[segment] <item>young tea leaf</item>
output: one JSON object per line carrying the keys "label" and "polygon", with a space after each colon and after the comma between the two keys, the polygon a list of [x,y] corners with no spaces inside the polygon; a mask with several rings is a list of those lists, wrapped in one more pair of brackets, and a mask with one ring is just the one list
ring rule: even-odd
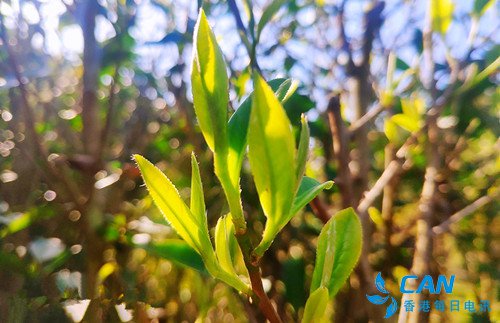
{"label": "young tea leaf", "polygon": [[235,232],[233,223],[231,218],[231,214],[219,218],[215,230],[215,244],[217,257],[221,270],[217,275],[218,278],[224,281],[238,290],[244,292],[249,292],[249,286],[242,282],[237,273],[234,265],[232,248],[236,248],[239,253],[239,246],[234,235]]}
{"label": "young tea leaf", "polygon": [[192,171],[191,186],[190,209],[192,213],[198,221],[200,227],[205,228],[208,230],[207,219],[205,212],[206,208],[205,205],[203,189],[198,163],[193,152],[191,158]]}
{"label": "young tea leaf", "polygon": [[325,225],[319,234],[316,261],[311,286],[311,293],[322,286],[328,288],[330,299],[336,294],[346,281],[358,260],[361,252],[362,240],[362,231],[360,222],[357,215],[351,207],[337,212]]}
{"label": "young tea leaf", "polygon": [[329,321],[327,307],[329,300],[329,296],[328,289],[322,286],[312,292],[307,301],[305,307],[303,317],[301,322],[306,323],[325,322]]}
{"label": "young tea leaf", "polygon": [[[228,124],[229,151],[230,157],[233,162],[229,163],[233,173],[239,175],[244,154],[246,150],[248,127],[249,126],[253,92],[240,104],[240,105],[236,111],[231,117]],[[293,82],[288,79],[279,78],[269,81],[269,85],[275,93],[276,97],[282,102],[292,94],[294,90],[292,86]]]}
{"label": "young tea leaf", "polygon": [[204,13],[203,9],[200,9],[198,20],[195,27],[193,43],[194,45],[191,79],[192,83],[192,90],[194,106],[201,130],[208,145],[212,151],[223,153],[227,148],[227,110],[229,97],[227,73],[223,55],[218,45]]}
{"label": "young tea leaf", "polygon": [[295,190],[295,147],[291,124],[282,106],[267,83],[266,83],[259,74],[254,74],[254,91],[252,99],[252,107],[248,137],[249,149],[249,159],[260,200],[267,221],[261,245],[256,251],[260,253],[266,250],[276,235],[286,222],[292,203]]}
{"label": "young tea leaf", "polygon": [[206,228],[201,226],[197,218],[193,215],[180,196],[176,188],[167,177],[167,176],[145,158],[139,155],[134,155],[135,162],[136,161],[149,192],[155,203],[167,220],[180,236],[207,261],[213,262],[212,256],[214,253]]}
{"label": "young tea leaf", "polygon": [[237,275],[233,263],[231,252],[231,247],[234,243],[235,238],[234,235],[234,227],[231,219],[231,215],[229,214],[219,218],[216,225],[215,232],[215,248],[217,257],[222,269],[231,274],[237,277]]}

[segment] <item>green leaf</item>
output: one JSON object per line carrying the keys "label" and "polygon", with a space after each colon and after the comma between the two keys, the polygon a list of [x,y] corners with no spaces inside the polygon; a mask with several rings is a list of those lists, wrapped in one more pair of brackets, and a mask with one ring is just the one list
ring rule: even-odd
{"label": "green leaf", "polygon": [[496,1],[492,0],[475,0],[474,2],[473,11],[474,15],[478,16],[482,16],[493,4]]}
{"label": "green leaf", "polygon": [[304,323],[327,322],[329,320],[327,308],[329,300],[329,295],[327,287],[319,287],[310,295],[306,303],[302,320],[301,322]]}
{"label": "green leaf", "polygon": [[192,83],[192,90],[194,106],[201,130],[208,145],[213,152],[224,152],[227,148],[227,111],[229,96],[227,71],[222,52],[217,44],[216,39],[208,23],[203,9],[200,9],[198,20],[195,27],[193,43],[194,45],[191,79]]}
{"label": "green leaf", "polygon": [[252,99],[252,107],[248,138],[250,164],[262,207],[267,220],[260,248],[258,246],[256,253],[265,251],[281,228],[285,225],[292,205],[296,182],[295,173],[295,144],[291,125],[284,109],[267,83],[256,73],[254,77],[254,91]]}
{"label": "green leaf", "polygon": [[431,6],[431,12],[432,26],[433,30],[442,34],[445,34],[449,27],[451,23],[453,16],[454,5],[452,0],[431,0],[430,4]]}
{"label": "green leaf", "polygon": [[328,181],[321,184],[319,182],[312,178],[304,176],[301,181],[291,209],[290,215],[289,217],[290,219],[296,214],[312,200],[322,191],[326,189],[330,189],[333,185],[333,181]]}
{"label": "green leaf", "polygon": [[316,261],[311,286],[311,292],[313,292],[322,286],[328,288],[330,298],[333,298],[348,278],[358,260],[361,252],[362,242],[362,228],[358,217],[352,208],[347,208],[336,213],[325,225],[319,234]]}
{"label": "green leaf", "polygon": [[306,117],[302,114],[301,123],[302,127],[301,128],[301,132],[300,136],[297,156],[296,169],[296,174],[297,182],[298,184],[304,174],[305,169],[308,156],[309,149],[310,133]]}
{"label": "green leaf", "polygon": [[157,256],[158,257],[172,261],[180,265],[192,268],[198,271],[202,272],[206,272],[206,270],[202,259],[198,253],[184,241],[177,239],[170,239],[160,242],[150,243],[146,245],[139,245],[138,247],[145,249],[147,252]]}
{"label": "green leaf", "polygon": [[194,216],[181,198],[176,188],[167,177],[167,176],[145,158],[139,155],[134,155],[135,160],[140,169],[143,178],[151,196],[159,209],[166,219],[181,237],[194,249],[201,255],[209,260],[213,254],[213,250],[207,230],[203,227],[198,218]]}
{"label": "green leaf", "polygon": [[410,132],[414,132],[420,129],[420,120],[416,120],[409,116],[405,114],[396,114],[391,117],[391,121],[393,122],[397,125]]}
{"label": "green leaf", "polygon": [[200,226],[207,229],[207,236],[208,232],[207,218],[205,213],[206,209],[205,205],[203,189],[198,163],[194,154],[192,152],[191,159],[192,170],[191,185],[190,210],[194,216],[197,220]]}
{"label": "green leaf", "polygon": [[267,6],[264,10],[261,18],[257,26],[257,39],[260,39],[260,34],[261,36],[262,31],[267,24],[279,10],[284,3],[285,5],[286,1],[284,0],[276,0],[271,2],[269,6]]}
{"label": "green leaf", "polygon": [[[240,172],[243,159],[247,145],[247,136],[250,119],[253,91],[252,94],[244,100],[236,111],[231,117],[228,124],[229,152],[229,162],[230,173],[232,178],[238,178]],[[270,86],[281,101],[288,99],[294,92],[293,82],[288,79],[279,78],[269,81]]]}

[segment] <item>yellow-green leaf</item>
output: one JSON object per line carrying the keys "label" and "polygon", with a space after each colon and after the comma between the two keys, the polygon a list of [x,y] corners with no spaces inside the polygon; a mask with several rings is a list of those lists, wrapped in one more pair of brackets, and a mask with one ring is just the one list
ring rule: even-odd
{"label": "yellow-green leaf", "polygon": [[201,229],[197,219],[194,216],[181,198],[177,190],[166,175],[145,158],[139,155],[134,155],[134,158],[138,165],[147,188],[155,203],[167,220],[180,236],[194,249],[203,256],[213,250],[208,235]]}
{"label": "yellow-green leaf", "polygon": [[420,123],[421,123],[419,119],[414,119],[405,114],[397,114],[391,117],[391,121],[393,122],[404,129],[410,132],[414,132],[420,129]]}
{"label": "yellow-green leaf", "polygon": [[430,0],[432,25],[433,30],[442,34],[445,34],[449,27],[452,21],[453,17],[454,4],[452,0]]}
{"label": "yellow-green leaf", "polygon": [[192,71],[191,76],[194,107],[202,133],[208,145],[212,151],[224,153],[227,148],[227,128],[228,86],[228,80],[226,66],[222,52],[217,44],[215,36],[212,31],[207,20],[203,9],[200,9],[198,20],[195,26],[193,44],[194,44],[193,53]]}
{"label": "yellow-green leaf", "polygon": [[233,264],[233,259],[231,250],[235,247],[234,226],[231,218],[231,214],[227,214],[227,215],[220,217],[216,224],[215,233],[215,243],[216,253],[219,263],[223,270],[227,272],[232,274],[237,277],[236,271]]}
{"label": "yellow-green leaf", "polygon": [[254,88],[248,138],[249,148],[249,160],[262,207],[267,220],[262,242],[263,247],[258,248],[259,252],[263,252],[286,222],[292,204],[296,186],[295,163],[295,144],[291,125],[284,109],[272,90],[257,72],[254,76]]}
{"label": "yellow-green leaf", "polygon": [[208,228],[206,215],[205,210],[206,212],[203,189],[198,163],[194,154],[192,152],[191,159],[192,170],[191,185],[190,210],[194,216],[197,220],[201,228],[206,228],[208,235]]}
{"label": "yellow-green leaf", "polygon": [[320,287],[313,292],[312,292],[307,301],[305,307],[303,317],[301,322],[304,323],[329,322],[329,312],[327,308],[329,300],[329,295],[327,287]]}
{"label": "yellow-green leaf", "polygon": [[348,278],[358,260],[361,252],[362,242],[362,233],[361,224],[357,215],[352,208],[347,208],[336,213],[325,225],[319,234],[316,261],[311,286],[311,293],[322,286],[328,288],[330,298],[333,298]]}

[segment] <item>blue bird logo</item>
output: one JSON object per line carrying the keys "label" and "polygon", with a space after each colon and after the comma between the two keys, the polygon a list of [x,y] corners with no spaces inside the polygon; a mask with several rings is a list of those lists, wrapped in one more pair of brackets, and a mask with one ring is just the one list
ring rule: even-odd
{"label": "blue bird logo", "polygon": [[372,295],[366,295],[367,299],[373,304],[379,305],[384,304],[391,298],[391,304],[387,307],[386,312],[384,318],[388,318],[395,314],[398,308],[398,304],[394,297],[391,296],[385,287],[385,282],[380,272],[379,272],[375,279],[375,285],[378,291],[388,296]]}

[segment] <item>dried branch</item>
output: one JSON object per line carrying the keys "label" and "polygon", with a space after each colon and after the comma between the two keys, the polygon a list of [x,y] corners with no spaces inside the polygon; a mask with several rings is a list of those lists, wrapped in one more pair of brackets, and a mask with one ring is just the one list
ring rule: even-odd
{"label": "dried branch", "polygon": [[383,111],[384,111],[385,107],[383,105],[379,104],[378,104],[361,117],[353,122],[348,129],[350,134],[353,134],[373,120]]}

